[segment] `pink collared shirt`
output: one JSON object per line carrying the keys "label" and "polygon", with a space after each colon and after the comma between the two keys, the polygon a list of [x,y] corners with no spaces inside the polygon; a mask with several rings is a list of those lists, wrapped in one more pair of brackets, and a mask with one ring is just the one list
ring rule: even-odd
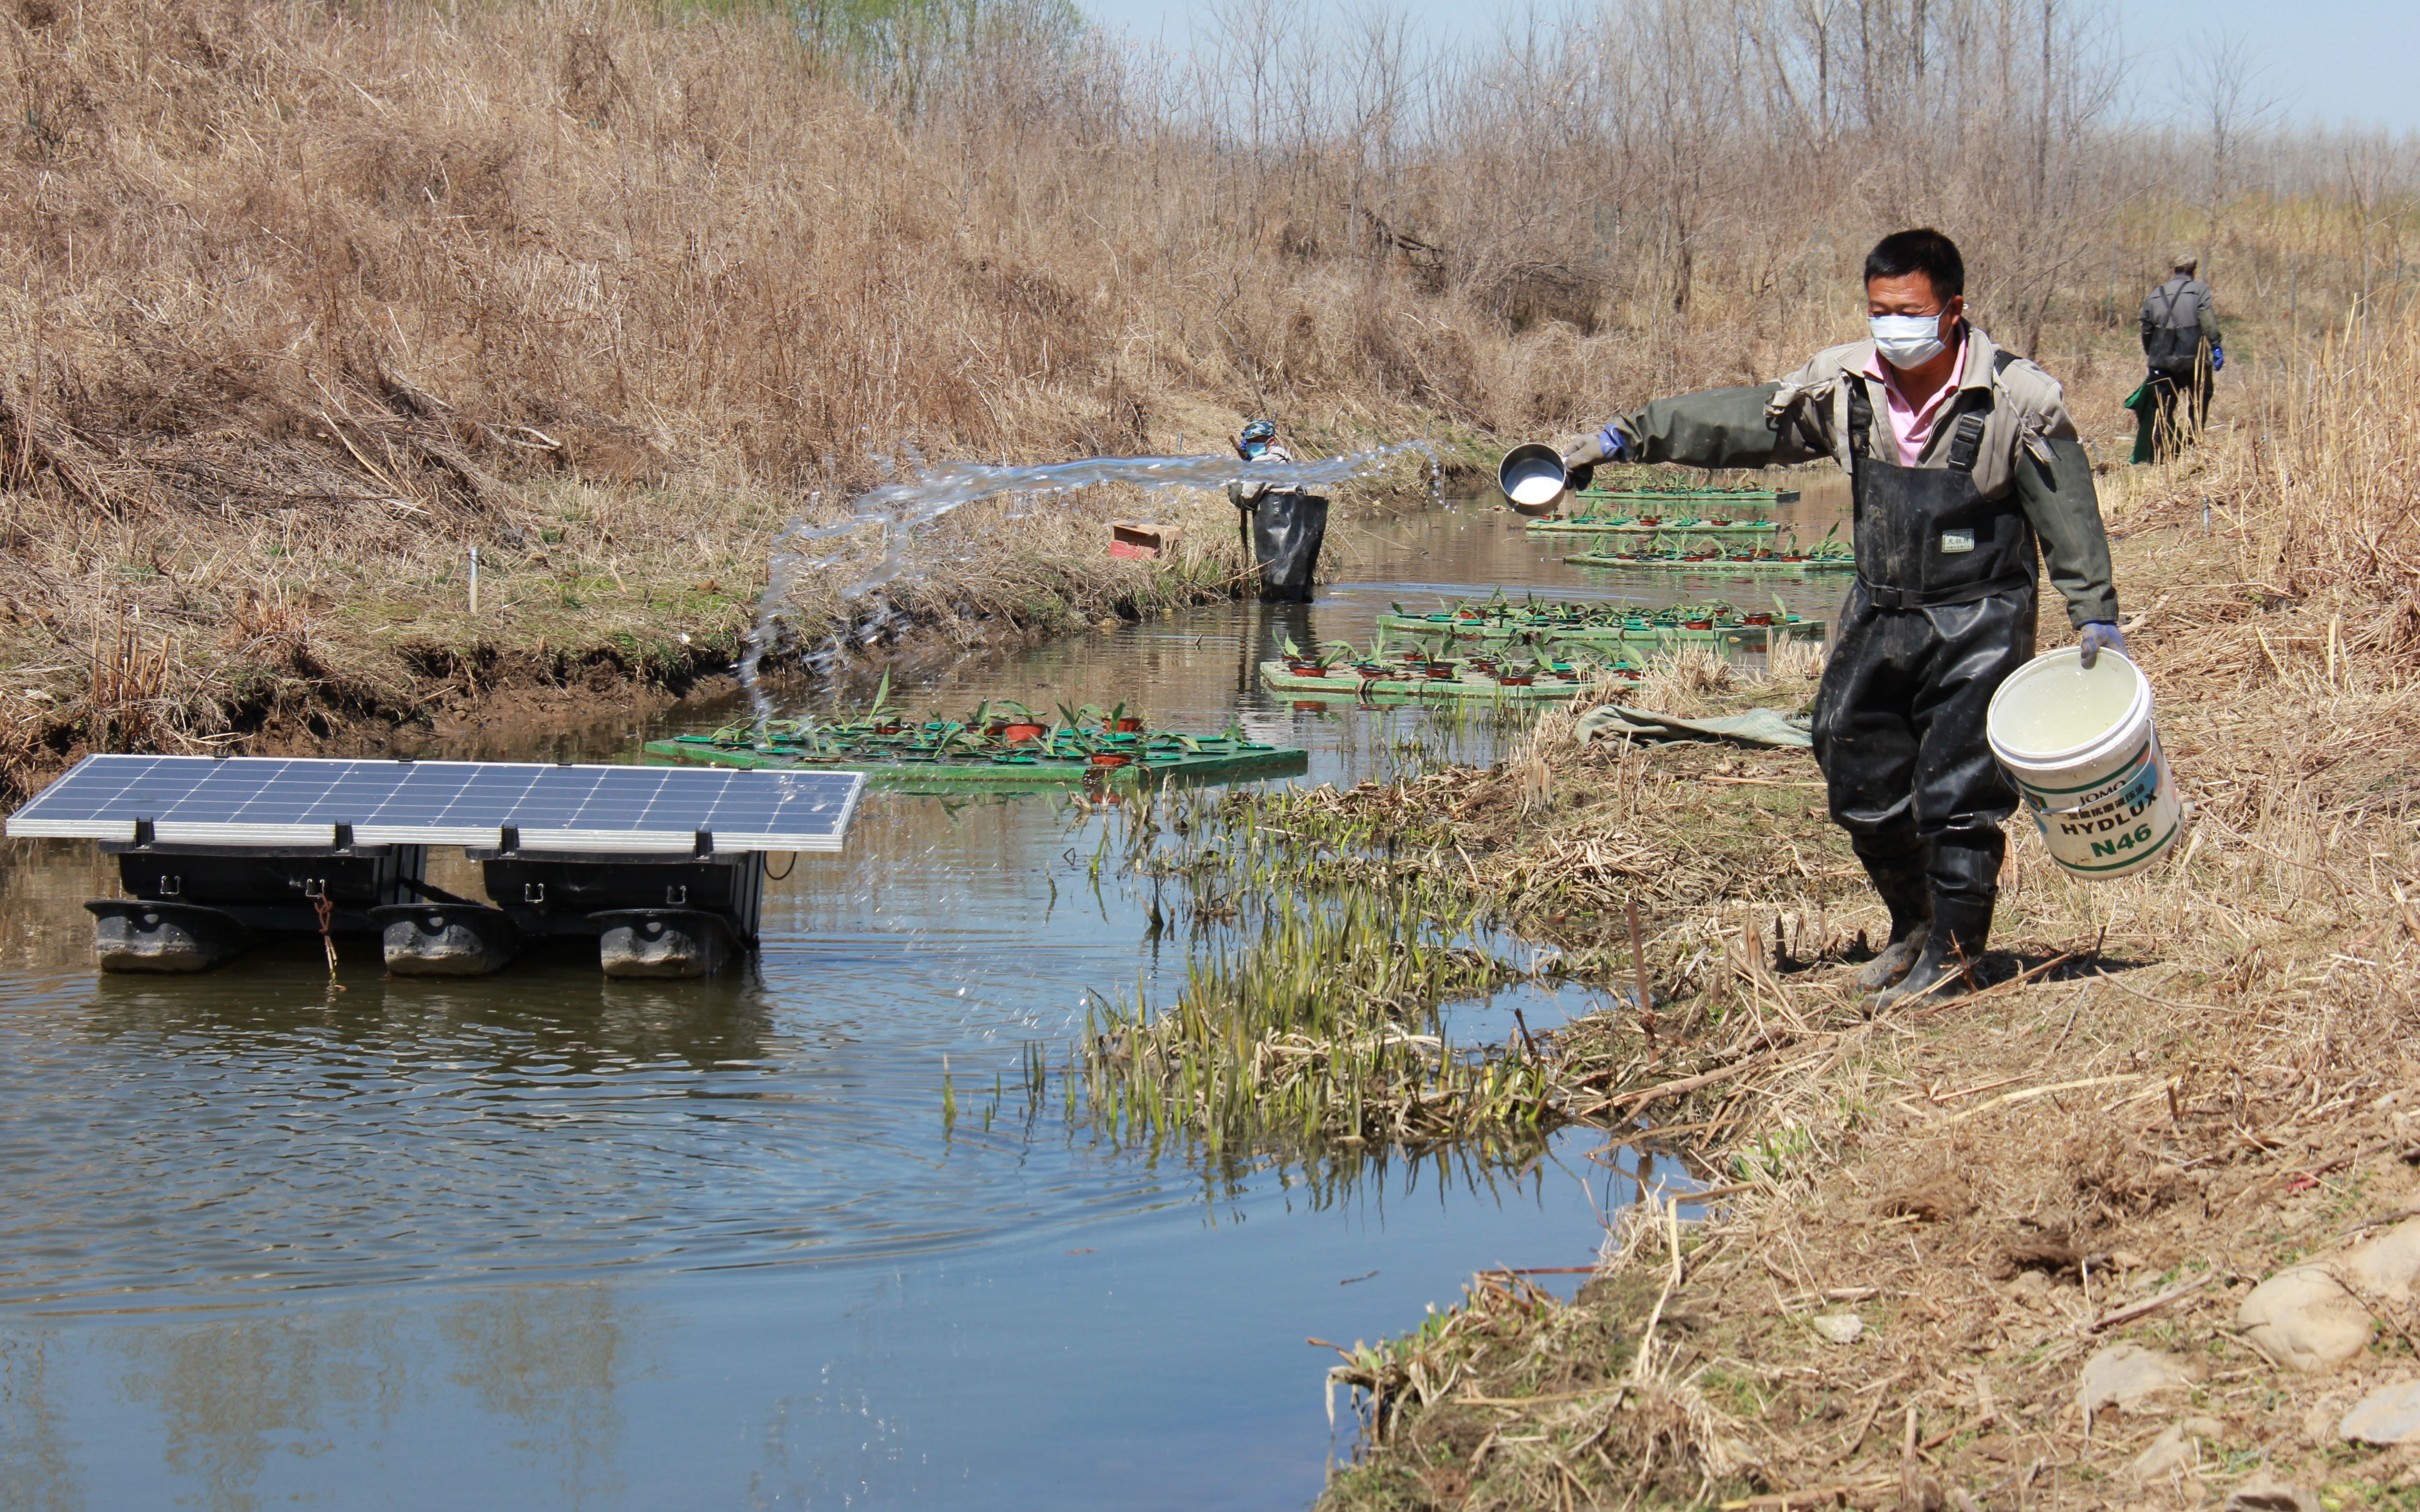
{"label": "pink collared shirt", "polygon": [[1868,376],[1881,378],[1885,384],[1885,407],[1900,466],[1916,467],[1947,400],[1960,390],[1968,351],[1961,324],[1959,355],[1950,378],[1920,408],[1912,406],[1900,385],[1898,371],[1875,353],[1866,370]]}

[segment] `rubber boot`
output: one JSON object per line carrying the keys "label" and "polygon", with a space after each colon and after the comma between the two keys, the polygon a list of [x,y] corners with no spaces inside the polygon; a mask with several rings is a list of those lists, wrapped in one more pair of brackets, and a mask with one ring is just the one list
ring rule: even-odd
{"label": "rubber boot", "polygon": [[1997,873],[2005,848],[2005,840],[1994,830],[1986,841],[1978,837],[1972,841],[1934,841],[1927,878],[1933,919],[1922,951],[1899,983],[1878,994],[1870,1002],[1876,1011],[1918,998],[1938,1001],[1963,995],[1981,986],[1980,973],[1995,907]]}
{"label": "rubber boot", "polygon": [[1877,956],[1861,969],[1856,980],[1859,989],[1870,992],[1887,987],[1909,971],[1921,952],[1932,919],[1931,896],[1926,874],[1930,846],[1920,838],[1912,836],[1856,836],[1851,841],[1875,889],[1889,910],[1889,937]]}

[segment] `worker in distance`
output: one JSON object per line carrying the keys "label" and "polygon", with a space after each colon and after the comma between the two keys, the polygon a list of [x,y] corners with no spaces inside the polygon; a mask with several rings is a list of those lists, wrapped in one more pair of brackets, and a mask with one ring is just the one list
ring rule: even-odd
{"label": "worker in distance", "polygon": [[1564,454],[1567,468],[1611,460],[1745,469],[1834,457],[1852,476],[1856,570],[1817,695],[1812,736],[1833,821],[1843,827],[1890,914],[1889,938],[1858,978],[1878,1007],[1909,998],[1957,996],[1978,985],[2016,794],[1986,746],[1986,716],[1993,692],[2034,654],[2040,559],[2065,599],[2087,668],[2102,650],[2125,651],[2093,473],[2056,380],[2035,363],[2000,347],[1966,318],[1963,260],[1950,238],[1930,228],[1898,231],[1876,243],[1864,264],[1870,337],[1828,348],[1778,383],[1718,389],[1657,401],[1608,424]]}

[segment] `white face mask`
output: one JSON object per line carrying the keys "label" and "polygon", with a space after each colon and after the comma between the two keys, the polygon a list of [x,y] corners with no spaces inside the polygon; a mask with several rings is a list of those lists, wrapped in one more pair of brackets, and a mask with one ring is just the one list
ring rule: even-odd
{"label": "white face mask", "polygon": [[1946,347],[1939,333],[1941,316],[1891,315],[1869,316],[1869,328],[1878,351],[1892,366],[1904,370],[1922,365],[1939,354]]}

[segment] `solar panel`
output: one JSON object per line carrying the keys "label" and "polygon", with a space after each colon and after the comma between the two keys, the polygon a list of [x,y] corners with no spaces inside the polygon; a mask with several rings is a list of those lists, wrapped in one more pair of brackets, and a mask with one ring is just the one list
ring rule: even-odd
{"label": "solar panel", "polygon": [[88,756],[7,820],[8,836],[133,841],[138,821],[148,821],[156,842],[226,845],[327,845],[337,825],[350,825],[353,842],[502,846],[505,828],[517,829],[519,848],[529,851],[644,852],[690,850],[702,830],[723,851],[838,851],[865,779],[859,772],[746,771],[681,767],[107,754]]}

